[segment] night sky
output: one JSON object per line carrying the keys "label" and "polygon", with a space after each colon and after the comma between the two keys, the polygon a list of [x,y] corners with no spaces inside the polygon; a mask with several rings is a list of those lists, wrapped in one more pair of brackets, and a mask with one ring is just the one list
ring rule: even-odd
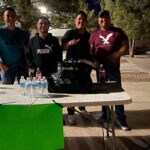
{"label": "night sky", "polygon": [[94,9],[95,10],[94,13],[97,17],[99,10],[100,12],[101,7],[100,9],[100,3],[99,5],[100,1],[101,0],[85,0],[88,2],[89,8],[90,10]]}

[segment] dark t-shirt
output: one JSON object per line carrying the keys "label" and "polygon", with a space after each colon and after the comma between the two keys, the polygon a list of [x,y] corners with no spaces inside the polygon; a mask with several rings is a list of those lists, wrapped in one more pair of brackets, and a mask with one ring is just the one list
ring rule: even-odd
{"label": "dark t-shirt", "polygon": [[90,33],[86,31],[84,32],[86,33],[82,34],[79,33],[77,28],[73,28],[73,29],[67,31],[64,36],[62,40],[62,43],[66,43],[70,41],[70,40],[77,39],[75,40],[80,39],[79,43],[78,43],[75,45],[70,46],[67,51],[67,55],[66,58],[69,59],[73,58],[74,59],[88,59],[89,57],[90,46],[88,40],[89,42],[90,34]]}
{"label": "dark t-shirt", "polygon": [[101,29],[96,31],[92,33],[90,38],[88,42],[94,46],[95,54],[96,58],[107,67],[113,67],[111,66],[118,67],[120,66],[120,59],[118,59],[116,64],[115,65],[110,62],[107,57],[108,56],[109,56],[116,51],[118,51],[120,49],[124,42],[126,42],[127,44],[128,39],[124,32],[120,29],[118,28],[112,27],[107,31],[102,31]]}
{"label": "dark t-shirt", "polygon": [[29,37],[28,33],[24,31],[19,28],[17,28],[14,30],[9,30],[5,24],[4,26],[0,27],[0,62],[1,62],[6,65],[10,68],[23,67],[25,66],[24,46],[27,46],[29,41]]}

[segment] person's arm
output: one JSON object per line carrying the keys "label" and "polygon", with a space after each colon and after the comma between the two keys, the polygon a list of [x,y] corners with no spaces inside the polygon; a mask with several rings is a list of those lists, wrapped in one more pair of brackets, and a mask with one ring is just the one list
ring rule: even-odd
{"label": "person's arm", "polygon": [[124,42],[120,49],[112,54],[111,57],[115,58],[113,59],[118,59],[119,58],[123,55],[124,55],[127,50],[128,50],[128,46],[127,42]]}
{"label": "person's arm", "polygon": [[0,69],[4,71],[7,71],[8,69],[7,65],[4,65],[1,61],[0,63]]}
{"label": "person's arm", "polygon": [[30,69],[30,70],[33,74],[35,70],[35,64],[33,55],[32,50],[32,42],[30,39],[28,47],[26,48],[25,57],[27,65]]}
{"label": "person's arm", "polygon": [[90,49],[90,53],[91,57],[95,57],[95,33],[93,32],[90,37],[89,39]]}
{"label": "person's arm", "polygon": [[90,44],[90,52],[91,60],[97,67],[98,68],[100,63],[99,60],[96,59],[95,56],[94,50],[95,52],[94,47],[94,45],[92,44]]}
{"label": "person's arm", "polygon": [[56,57],[56,61],[59,62],[63,61],[62,60],[62,48],[61,48],[57,38],[55,37],[53,37],[55,46],[54,52]]}
{"label": "person's arm", "polygon": [[94,56],[94,45],[92,44],[90,44],[90,54],[93,58]]}
{"label": "person's arm", "polygon": [[95,42],[94,33],[92,33],[89,40],[90,48],[90,54],[92,62],[96,65],[99,66],[100,63],[98,59],[96,58],[95,53],[95,48],[94,44]]}
{"label": "person's arm", "polygon": [[112,63],[114,63],[118,60],[119,60],[122,55],[124,55],[127,50],[128,50],[129,46],[128,38],[126,34],[121,30],[120,33],[121,31],[121,36],[120,37],[122,40],[120,49],[116,51],[111,55],[107,58],[109,59]]}
{"label": "person's arm", "polygon": [[67,51],[68,50],[70,46],[75,45],[81,40],[79,39],[74,39],[74,34],[75,34],[73,30],[68,30],[64,35],[62,39],[62,43],[61,47],[62,45],[62,50],[65,51]]}
{"label": "person's arm", "polygon": [[4,71],[7,71],[8,69],[7,65],[3,64],[1,57],[0,58],[0,69]]}
{"label": "person's arm", "polygon": [[80,41],[80,39],[76,39],[78,40],[74,39],[72,40],[71,40],[63,44],[62,43],[62,47],[63,51],[67,51],[70,46],[75,45]]}

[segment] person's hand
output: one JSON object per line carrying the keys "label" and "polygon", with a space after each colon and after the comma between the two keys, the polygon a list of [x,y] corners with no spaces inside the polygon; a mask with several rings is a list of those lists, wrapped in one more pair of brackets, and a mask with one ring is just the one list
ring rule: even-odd
{"label": "person's hand", "polygon": [[69,47],[70,46],[73,45],[77,45],[75,44],[79,43],[80,39],[76,39],[78,40],[74,39],[68,42]]}
{"label": "person's hand", "polygon": [[6,71],[8,70],[8,67],[2,63],[0,63],[0,66],[1,70]]}
{"label": "person's hand", "polygon": [[112,62],[112,65],[117,63],[119,58],[117,54],[118,53],[113,53],[113,54],[107,57],[108,60],[111,64]]}
{"label": "person's hand", "polygon": [[96,58],[92,58],[91,60],[92,62],[96,67],[97,68],[99,68],[100,63]]}
{"label": "person's hand", "polygon": [[33,69],[29,68],[29,76],[31,80],[33,79],[35,71],[35,69]]}
{"label": "person's hand", "polygon": [[31,69],[31,73],[34,73],[35,71],[35,69]]}
{"label": "person's hand", "polygon": [[33,69],[29,68],[29,77],[30,75],[35,73],[35,69]]}

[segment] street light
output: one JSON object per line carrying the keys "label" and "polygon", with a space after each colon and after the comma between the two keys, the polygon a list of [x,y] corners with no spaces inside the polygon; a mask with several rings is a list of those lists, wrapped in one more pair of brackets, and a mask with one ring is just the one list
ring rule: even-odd
{"label": "street light", "polygon": [[41,13],[46,14],[47,12],[47,11],[46,7],[43,6],[39,7],[39,8],[41,12]]}

